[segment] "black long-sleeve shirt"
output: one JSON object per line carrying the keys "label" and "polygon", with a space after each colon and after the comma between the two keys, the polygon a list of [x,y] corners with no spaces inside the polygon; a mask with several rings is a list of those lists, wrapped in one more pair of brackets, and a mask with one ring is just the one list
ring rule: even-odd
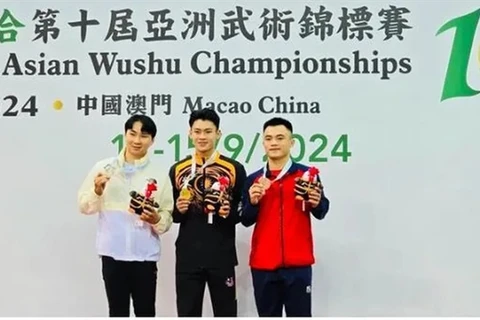
{"label": "black long-sleeve shirt", "polygon": [[[240,221],[239,214],[243,187],[246,179],[246,172],[243,165],[232,159],[217,153],[212,163],[203,168],[202,167],[206,160],[196,156],[196,175],[189,181],[188,189],[194,196],[187,211],[183,214],[179,212],[175,206],[173,213],[173,222],[181,224],[176,242],[176,269],[210,268],[236,266],[238,262],[236,247],[236,225]],[[222,176],[228,178],[230,182],[228,193],[230,197],[230,212],[226,219],[214,213],[212,225],[208,223],[208,215],[205,211],[205,190],[209,188]],[[172,166],[169,173],[172,185],[174,201],[176,202],[179,196],[185,180],[189,178],[191,173],[192,157],[188,156]]]}

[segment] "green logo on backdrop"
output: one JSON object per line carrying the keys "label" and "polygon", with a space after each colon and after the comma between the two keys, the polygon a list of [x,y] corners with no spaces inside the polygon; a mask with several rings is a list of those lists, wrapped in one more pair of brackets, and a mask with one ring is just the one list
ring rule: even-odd
{"label": "green logo on backdrop", "polygon": [[473,88],[468,84],[467,76],[470,57],[473,52],[480,63],[480,47],[474,48],[474,40],[480,17],[480,9],[477,10],[463,16],[458,17],[446,22],[438,31],[436,35],[438,35],[453,28],[455,31],[453,42],[442,92],[441,101],[453,98],[474,96],[480,93],[480,91]]}

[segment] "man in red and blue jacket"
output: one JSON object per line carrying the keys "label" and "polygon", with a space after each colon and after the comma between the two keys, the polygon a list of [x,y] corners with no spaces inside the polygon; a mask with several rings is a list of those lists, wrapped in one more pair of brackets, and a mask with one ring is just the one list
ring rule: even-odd
{"label": "man in red and blue jacket", "polygon": [[249,175],[244,188],[241,222],[246,228],[255,224],[251,244],[250,261],[256,306],[259,316],[282,317],[284,307],[287,316],[298,316],[311,317],[312,266],[315,262],[313,239],[311,225],[311,215],[320,221],[325,217],[329,209],[329,201],[325,196],[318,172],[314,169],[292,161],[290,152],[294,142],[292,137],[293,129],[292,125],[288,120],[281,118],[273,118],[264,124],[263,144],[268,158],[265,167]]}

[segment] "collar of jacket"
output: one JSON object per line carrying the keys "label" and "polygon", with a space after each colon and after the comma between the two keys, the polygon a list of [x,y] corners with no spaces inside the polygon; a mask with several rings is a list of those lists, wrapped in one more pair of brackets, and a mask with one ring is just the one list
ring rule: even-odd
{"label": "collar of jacket", "polygon": [[125,157],[126,148],[125,146],[119,154],[117,158],[119,165],[123,167],[125,164],[130,165],[136,167],[143,167],[148,164],[148,163],[150,159],[148,152],[147,152],[145,156],[140,159],[135,160],[133,164],[127,163],[126,164]]}
{"label": "collar of jacket", "polygon": [[[297,172],[299,170],[305,169],[304,168],[304,166],[299,163],[295,162],[292,159],[292,164],[288,171],[287,170],[287,174],[291,174]],[[268,169],[268,164],[267,167],[267,177],[268,177],[270,173],[270,169]],[[263,172],[263,170],[260,170],[259,173],[262,174]]]}
{"label": "collar of jacket", "polygon": [[[194,160],[198,163],[203,164],[209,159],[199,155],[196,151],[192,154],[194,154],[194,159],[193,157],[192,161]],[[211,162],[211,164],[217,162],[220,157],[221,153],[219,152],[221,151],[215,150],[213,154],[213,158]]]}

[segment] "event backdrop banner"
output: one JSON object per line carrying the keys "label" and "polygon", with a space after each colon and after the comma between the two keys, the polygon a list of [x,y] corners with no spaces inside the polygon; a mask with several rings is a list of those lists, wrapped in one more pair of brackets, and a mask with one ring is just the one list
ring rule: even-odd
{"label": "event backdrop banner", "polygon": [[[117,154],[123,145],[123,124],[131,114],[145,114],[155,118],[159,131],[151,154],[166,169],[193,150],[188,137],[188,118],[192,111],[211,107],[220,114],[222,135],[218,146],[222,153],[243,163],[249,173],[263,165],[262,124],[271,117],[285,117],[294,124],[293,160],[319,167],[332,210],[323,221],[313,220],[316,260],[312,290],[314,316],[459,316],[464,315],[479,316],[480,264],[476,244],[480,244],[478,186],[480,155],[473,142],[480,136],[480,7],[477,1],[312,1],[258,1],[2,1],[0,8],[0,125],[3,175],[0,225],[2,261],[0,307],[1,316],[103,316],[108,314],[99,261],[95,251],[96,217],[80,215],[75,198],[81,182],[96,161]],[[162,316],[175,316],[174,246],[178,225],[162,237],[162,257],[159,263],[157,313]],[[256,316],[248,259],[252,228],[237,226],[239,264],[237,271],[239,316]],[[213,314],[206,294],[204,315]]]}

